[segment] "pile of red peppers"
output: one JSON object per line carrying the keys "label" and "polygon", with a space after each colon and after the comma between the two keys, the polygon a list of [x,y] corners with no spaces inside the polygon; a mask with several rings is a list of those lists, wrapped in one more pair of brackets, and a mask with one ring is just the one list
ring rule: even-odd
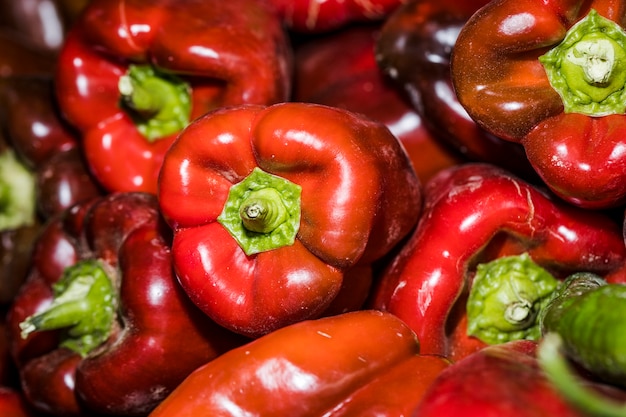
{"label": "pile of red peppers", "polygon": [[[626,282],[626,0],[80,0],[6,0],[0,4],[0,413],[1,417],[166,417],[175,416],[414,417],[447,416],[577,417],[626,415],[626,299],[622,295]],[[580,273],[592,281],[565,290]]]}

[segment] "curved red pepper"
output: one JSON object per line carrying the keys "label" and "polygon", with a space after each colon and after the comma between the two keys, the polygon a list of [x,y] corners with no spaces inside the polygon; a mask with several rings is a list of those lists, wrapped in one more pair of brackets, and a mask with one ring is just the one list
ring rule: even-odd
{"label": "curved red pepper", "polygon": [[[285,101],[290,93],[290,77],[291,53],[286,36],[279,20],[264,3],[253,0],[194,0],[124,1],[96,0],[90,2],[68,36],[58,59],[56,82],[57,95],[62,111],[70,122],[81,131],[86,158],[94,174],[108,191],[140,191],[155,192],[158,173],[165,152],[185,123],[215,108],[246,103],[267,104]],[[163,95],[161,90],[148,94],[148,102],[137,103],[137,97],[127,98],[136,109],[121,105],[122,95],[143,91],[139,86],[129,90],[128,83],[120,85],[120,78],[128,74],[131,65],[144,65],[157,72],[147,88],[162,88],[163,83],[155,87],[154,79],[177,80],[176,94]],[[168,125],[168,130],[156,132],[149,141],[138,129],[134,120],[145,122],[159,120]],[[168,116],[175,116],[175,127]],[[161,120],[163,110],[169,118]],[[172,104],[171,95],[180,101]],[[190,115],[184,117],[190,104]]]}
{"label": "curved red pepper", "polygon": [[489,0],[411,0],[393,12],[385,21],[376,42],[376,57],[381,70],[405,90],[412,104],[418,111],[431,134],[471,160],[486,162],[501,166],[525,178],[534,179],[536,175],[526,157],[522,146],[502,140],[478,126],[459,103],[452,84],[450,69],[450,57],[460,30],[477,10],[487,4]]}
{"label": "curved red pepper", "polygon": [[[412,415],[423,417],[431,417],[461,415],[469,417],[490,417],[503,416],[530,417],[543,416],[566,417],[583,417],[587,415],[570,406],[550,382],[540,367],[536,356],[537,342],[518,340],[485,348],[452,365],[443,371],[424,395],[421,402]],[[588,381],[599,389],[604,387],[599,384]]]}
{"label": "curved red pepper", "polygon": [[327,32],[347,26],[351,23],[373,21],[381,21],[406,0],[370,0],[366,1],[354,0],[270,0],[287,27],[295,32],[308,33],[316,33]]}
{"label": "curved red pepper", "polygon": [[[626,2],[620,0],[574,1],[570,0],[538,2],[526,0],[497,0],[489,3],[472,16],[460,33],[452,57],[452,78],[460,102],[476,122],[488,131],[506,140],[522,143],[533,166],[539,175],[556,194],[572,204],[588,208],[603,208],[617,206],[626,201],[626,183],[623,179],[623,173],[626,168],[623,134],[626,118],[623,113],[604,117],[584,115],[566,109],[559,93],[552,86],[546,70],[538,58],[562,42],[568,30],[594,9],[601,15],[623,26],[626,22]],[[616,73],[624,72],[617,68]]]}
{"label": "curved red pepper", "polygon": [[464,304],[471,281],[471,274],[476,264],[506,255],[528,252],[533,260],[560,277],[564,272],[593,271],[606,276],[609,281],[626,282],[626,253],[620,225],[602,214],[564,205],[551,199],[537,189],[500,168],[484,164],[465,164],[442,172],[426,185],[424,211],[416,230],[407,243],[384,271],[373,301],[375,307],[390,311],[407,322],[420,338],[422,353],[447,355],[456,359],[484,346],[482,342],[466,335]]}
{"label": "curved red pepper", "polygon": [[445,358],[419,355],[419,343],[408,327],[391,314],[372,311],[358,311],[341,315],[297,323],[275,331],[246,345],[230,351],[195,371],[151,413],[149,417],[172,416],[197,416],[201,415],[222,416],[244,415],[265,416],[399,416],[409,415],[429,385],[450,364]]}
{"label": "curved red pepper", "polygon": [[34,417],[37,415],[28,406],[21,393],[13,388],[0,385],[0,414],[4,417]]}
{"label": "curved red pepper", "polygon": [[[240,343],[240,339],[213,323],[189,301],[173,274],[169,243],[170,233],[161,220],[155,195],[141,193],[116,193],[74,206],[47,224],[35,246],[32,271],[9,310],[9,326],[12,355],[19,369],[22,388],[29,402],[38,409],[54,415],[65,416],[93,413],[125,415],[141,415],[150,411],[195,368]],[[61,298],[58,293],[53,301],[53,293],[70,271],[79,272],[78,278],[98,277],[97,271],[104,271],[105,277],[99,281],[113,287],[112,292],[94,301],[96,309],[67,318],[52,309]],[[85,316],[93,332],[77,333]],[[113,311],[112,322],[96,319],[104,311]],[[95,283],[81,300],[90,301]],[[85,265],[101,265],[83,273]],[[72,297],[69,292],[66,307],[71,308]],[[36,321],[41,312],[44,321]]]}
{"label": "curved red pepper", "polygon": [[[402,146],[385,126],[344,110],[320,105],[300,103],[283,103],[268,107],[246,106],[220,110],[197,119],[183,131],[166,155],[160,177],[159,200],[163,214],[174,230],[173,255],[178,277],[193,301],[219,324],[244,334],[258,336],[288,324],[322,314],[341,290],[345,274],[356,266],[367,266],[389,252],[414,226],[419,216],[421,200],[420,183]],[[256,172],[266,178],[273,178],[293,189],[301,188],[301,200],[296,203],[295,191],[282,201],[296,209],[274,230],[281,233],[288,227],[291,237],[267,250],[253,252],[244,248],[218,220],[224,208],[230,207],[229,192],[233,186],[246,188],[251,174]],[[241,234],[261,241],[279,236],[274,231],[260,232],[244,227]],[[240,214],[232,222],[236,225],[242,225]],[[270,191],[280,189],[274,185],[263,188]],[[354,294],[359,300],[364,294]]]}
{"label": "curved red pepper", "polygon": [[390,130],[403,144],[421,181],[425,182],[438,171],[461,162],[461,156],[435,139],[425,125],[425,121],[409,102],[407,98],[382,73],[375,60],[374,51],[375,42],[379,35],[380,24],[350,27],[325,36],[318,36],[296,48],[294,65],[295,77],[293,101],[312,102],[346,109],[366,116],[385,124]]}

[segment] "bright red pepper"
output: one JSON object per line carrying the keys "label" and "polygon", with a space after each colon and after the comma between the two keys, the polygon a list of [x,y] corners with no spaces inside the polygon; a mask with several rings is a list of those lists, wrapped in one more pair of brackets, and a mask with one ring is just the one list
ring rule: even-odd
{"label": "bright red pepper", "polygon": [[626,119],[623,107],[625,87],[623,62],[626,51],[623,45],[626,37],[623,27],[626,23],[626,2],[619,0],[574,1],[568,0],[536,2],[531,0],[494,0],[476,12],[461,31],[452,55],[452,77],[459,101],[475,121],[488,131],[504,139],[522,144],[533,167],[546,184],[560,197],[573,204],[588,208],[603,208],[622,205],[626,200],[626,182],[623,174],[626,169],[625,139]]}
{"label": "bright red pepper", "polygon": [[289,97],[291,80],[291,53],[286,35],[277,16],[260,0],[158,0],[92,0],[68,35],[58,60],[56,82],[57,96],[64,115],[82,134],[84,151],[92,171],[108,191],[139,191],[156,192],[156,183],[163,156],[180,130],[191,120],[215,108],[246,103],[269,104],[284,101]]}
{"label": "bright red pepper", "polygon": [[[450,416],[461,415],[469,417],[497,417],[504,416],[527,417],[547,416],[554,417],[583,417],[588,415],[569,405],[550,382],[540,367],[536,356],[537,342],[518,340],[499,345],[490,346],[469,356],[445,369],[433,383],[424,395],[420,404],[414,411],[414,416],[427,417]],[[588,384],[607,391],[616,391],[588,380]]]}
{"label": "bright red pepper", "polygon": [[149,417],[206,415],[215,416],[299,416],[303,417],[378,416],[397,417],[406,416],[416,405],[431,382],[450,365],[443,357],[419,355],[419,343],[408,327],[393,315],[375,311],[357,311],[336,316],[297,323],[278,330],[241,347],[230,351],[196,370],[151,413]]}
{"label": "bright red pepper", "polygon": [[407,98],[383,74],[376,62],[374,54],[374,46],[379,33],[380,24],[371,24],[347,28],[325,36],[317,36],[309,41],[298,46],[295,51],[295,78],[293,100],[317,103],[342,108],[359,113],[385,124],[402,143],[406,149],[420,180],[424,182],[441,169],[457,164],[463,160],[460,155],[434,138],[425,125],[425,121],[412,106]]}
{"label": "bright red pepper", "polygon": [[621,226],[612,219],[598,212],[589,211],[563,204],[502,169],[486,164],[465,164],[442,172],[425,186],[425,207],[416,230],[399,254],[392,260],[382,275],[380,285],[376,290],[373,303],[374,307],[390,311],[408,323],[420,338],[422,353],[447,355],[454,359],[458,359],[484,346],[483,342],[466,334],[465,303],[476,265],[503,256],[527,252],[534,261],[559,277],[568,272],[594,271],[607,277],[609,281],[626,282],[626,248],[623,242]]}
{"label": "bright red pepper", "polygon": [[450,71],[450,57],[460,31],[470,17],[490,0],[410,0],[392,13],[385,21],[376,42],[376,57],[381,70],[405,90],[414,108],[418,110],[426,128],[439,140],[461,153],[470,160],[486,162],[501,166],[525,178],[536,179],[536,175],[525,155],[523,146],[502,140],[478,126],[459,103],[453,88]]}
{"label": "bright red pepper", "polygon": [[[159,200],[163,215],[174,230],[173,254],[176,271],[180,281],[193,301],[214,320],[228,328],[246,335],[258,336],[300,320],[321,316],[351,279],[364,280],[370,277],[354,276],[354,267],[367,267],[391,251],[418,221],[421,205],[421,186],[407,155],[400,143],[385,126],[344,110],[315,104],[289,102],[270,106],[245,106],[215,111],[197,119],[181,133],[166,155],[160,177]],[[368,291],[351,295],[355,299],[364,299]]]}
{"label": "bright red pepper", "polygon": [[269,0],[274,6],[287,27],[295,32],[308,33],[314,33],[327,32],[344,27],[356,22],[381,21],[406,0],[369,0],[365,1],[359,0]]}
{"label": "bright red pepper", "polygon": [[72,207],[49,222],[35,245],[30,275],[18,294],[9,312],[9,329],[12,355],[20,373],[21,386],[28,401],[37,409],[53,415],[72,416],[91,413],[113,415],[145,415],[153,408],[194,369],[241,342],[241,338],[217,326],[192,304],[178,284],[172,270],[170,247],[171,232],[162,221],[155,196],[147,193],[114,193]]}

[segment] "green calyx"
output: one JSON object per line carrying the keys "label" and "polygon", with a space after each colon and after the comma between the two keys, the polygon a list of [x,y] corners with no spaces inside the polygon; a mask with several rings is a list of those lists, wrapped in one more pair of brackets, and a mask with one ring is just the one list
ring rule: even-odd
{"label": "green calyx", "polygon": [[177,133],[189,124],[191,112],[191,91],[189,85],[173,75],[159,72],[149,65],[130,65],[127,72],[119,79],[118,88],[121,95],[121,104],[128,112],[134,121],[139,131],[150,143],[162,138]]}
{"label": "green calyx", "polygon": [[301,206],[301,187],[281,177],[276,176],[256,168],[244,180],[232,186],[222,212],[216,220],[227,229],[247,255],[254,254],[293,244],[300,226]]}
{"label": "green calyx", "polygon": [[562,97],[565,113],[580,113],[592,116],[602,116],[612,114],[622,114],[626,112],[626,32],[616,23],[599,15],[593,8],[586,17],[570,28],[562,42],[557,46],[539,58],[544,67],[551,85]]}
{"label": "green calyx", "polygon": [[478,265],[475,277],[471,286],[467,304],[468,334],[476,337],[488,344],[496,344],[519,339],[538,340],[541,336],[541,331],[538,315],[544,305],[548,303],[553,293],[558,287],[559,281],[538,265],[526,254],[521,255],[499,258],[491,262]]}
{"label": "green calyx", "polygon": [[60,280],[53,285],[54,298],[49,307],[43,311],[26,318],[20,325],[22,338],[26,338],[30,334],[37,331],[64,329],[65,333],[60,345],[84,356],[107,340],[114,322],[117,306],[117,298],[114,285],[100,262],[93,260],[86,260],[66,269]]}
{"label": "green calyx", "polygon": [[29,226],[35,223],[36,215],[36,184],[35,175],[22,164],[11,149],[6,149],[0,156],[0,231],[15,229],[25,226]]}

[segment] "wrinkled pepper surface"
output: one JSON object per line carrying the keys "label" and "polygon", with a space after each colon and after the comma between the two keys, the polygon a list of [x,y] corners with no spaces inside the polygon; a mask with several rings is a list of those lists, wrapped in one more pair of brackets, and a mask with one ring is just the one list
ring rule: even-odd
{"label": "wrinkled pepper surface", "polygon": [[423,396],[422,401],[414,411],[414,416],[427,417],[461,415],[471,417],[475,416],[486,417],[506,416],[525,417],[549,416],[558,417],[582,417],[587,416],[567,403],[546,377],[540,366],[536,356],[537,350],[537,341],[519,340],[487,347],[455,363],[442,372]]}
{"label": "wrinkled pepper surface", "polygon": [[[300,320],[318,317],[330,306],[344,287],[365,279],[354,268],[366,268],[392,250],[415,227],[421,208],[421,186],[404,148],[385,126],[345,110],[316,104],[291,102],[268,106],[243,106],[215,111],[197,119],[181,133],[166,155],[160,177],[159,200],[162,213],[174,231],[173,255],[177,276],[192,300],[215,321],[236,332],[255,337]],[[365,300],[370,286],[361,284],[362,290],[346,297],[348,301]]]}
{"label": "wrinkled pepper surface", "polygon": [[263,1],[253,0],[161,0],[157,1],[137,0],[92,0],[72,28],[59,55],[55,82],[59,103],[65,116],[82,134],[84,153],[94,174],[108,191],[156,191],[157,178],[164,154],[180,130],[196,117],[218,107],[247,103],[268,104],[284,101],[288,98],[291,86],[291,53],[286,35],[279,19]]}
{"label": "wrinkled pepper surface", "polygon": [[450,365],[443,357],[419,355],[419,344],[413,332],[400,320],[391,314],[377,311],[362,310],[324,318],[297,323],[278,330],[231,351],[197,369],[151,413],[149,417],[210,415],[215,416],[311,416],[378,416],[399,417],[409,415],[433,380]]}
{"label": "wrinkled pepper surface", "polygon": [[451,53],[455,46],[458,34],[469,18],[479,9],[489,2],[488,0],[410,0],[392,13],[384,22],[376,42],[376,57],[379,66],[400,88],[404,89],[414,108],[418,110],[426,128],[439,140],[455,149],[470,160],[486,162],[499,165],[525,178],[537,178],[528,160],[521,145],[502,140],[478,126],[459,103],[452,82],[450,70]]}
{"label": "wrinkled pepper surface", "polygon": [[599,212],[589,211],[568,205],[536,188],[502,169],[491,165],[475,163],[461,165],[441,172],[424,186],[425,206],[416,230],[382,274],[379,286],[375,291],[373,302],[374,307],[390,311],[407,322],[420,338],[422,353],[447,355],[454,359],[459,359],[484,346],[484,342],[467,335],[467,318],[465,304],[477,265],[505,256],[523,253],[558,277],[577,271],[592,271],[604,276],[609,282],[626,282],[625,262],[626,252],[620,225],[611,218]]}
{"label": "wrinkled pepper surface", "polygon": [[385,124],[405,147],[420,179],[423,183],[440,170],[464,161],[460,154],[433,137],[429,129],[425,127],[425,121],[405,96],[382,72],[376,62],[374,54],[374,44],[379,34],[380,24],[371,24],[349,27],[325,36],[318,36],[296,48],[294,61],[295,77],[293,101],[312,102],[342,108],[359,113]]}
{"label": "wrinkled pepper surface", "polygon": [[19,371],[22,390],[30,404],[38,410],[57,416],[71,416],[95,414],[120,415],[145,415],[153,408],[194,369],[241,342],[239,338],[212,322],[190,302],[173,274],[170,247],[171,233],[160,216],[155,195],[147,193],[115,193],[72,206],[49,222],[35,245],[30,275],[11,305],[8,321],[12,355]]}
{"label": "wrinkled pepper surface", "polygon": [[495,0],[483,7],[470,18],[460,33],[452,55],[452,77],[459,101],[474,120],[486,130],[504,139],[522,144],[533,167],[546,184],[559,196],[572,204],[588,208],[606,208],[620,205],[626,201],[626,182],[623,175],[626,165],[624,133],[626,129],[624,59],[626,55],[626,2],[620,0],[598,1],[573,1],[569,0],[537,2],[530,0]]}
{"label": "wrinkled pepper surface", "polygon": [[329,32],[358,22],[381,21],[406,0],[370,0],[366,1],[354,0],[269,0],[273,5],[286,26],[293,31],[303,33],[314,33]]}

